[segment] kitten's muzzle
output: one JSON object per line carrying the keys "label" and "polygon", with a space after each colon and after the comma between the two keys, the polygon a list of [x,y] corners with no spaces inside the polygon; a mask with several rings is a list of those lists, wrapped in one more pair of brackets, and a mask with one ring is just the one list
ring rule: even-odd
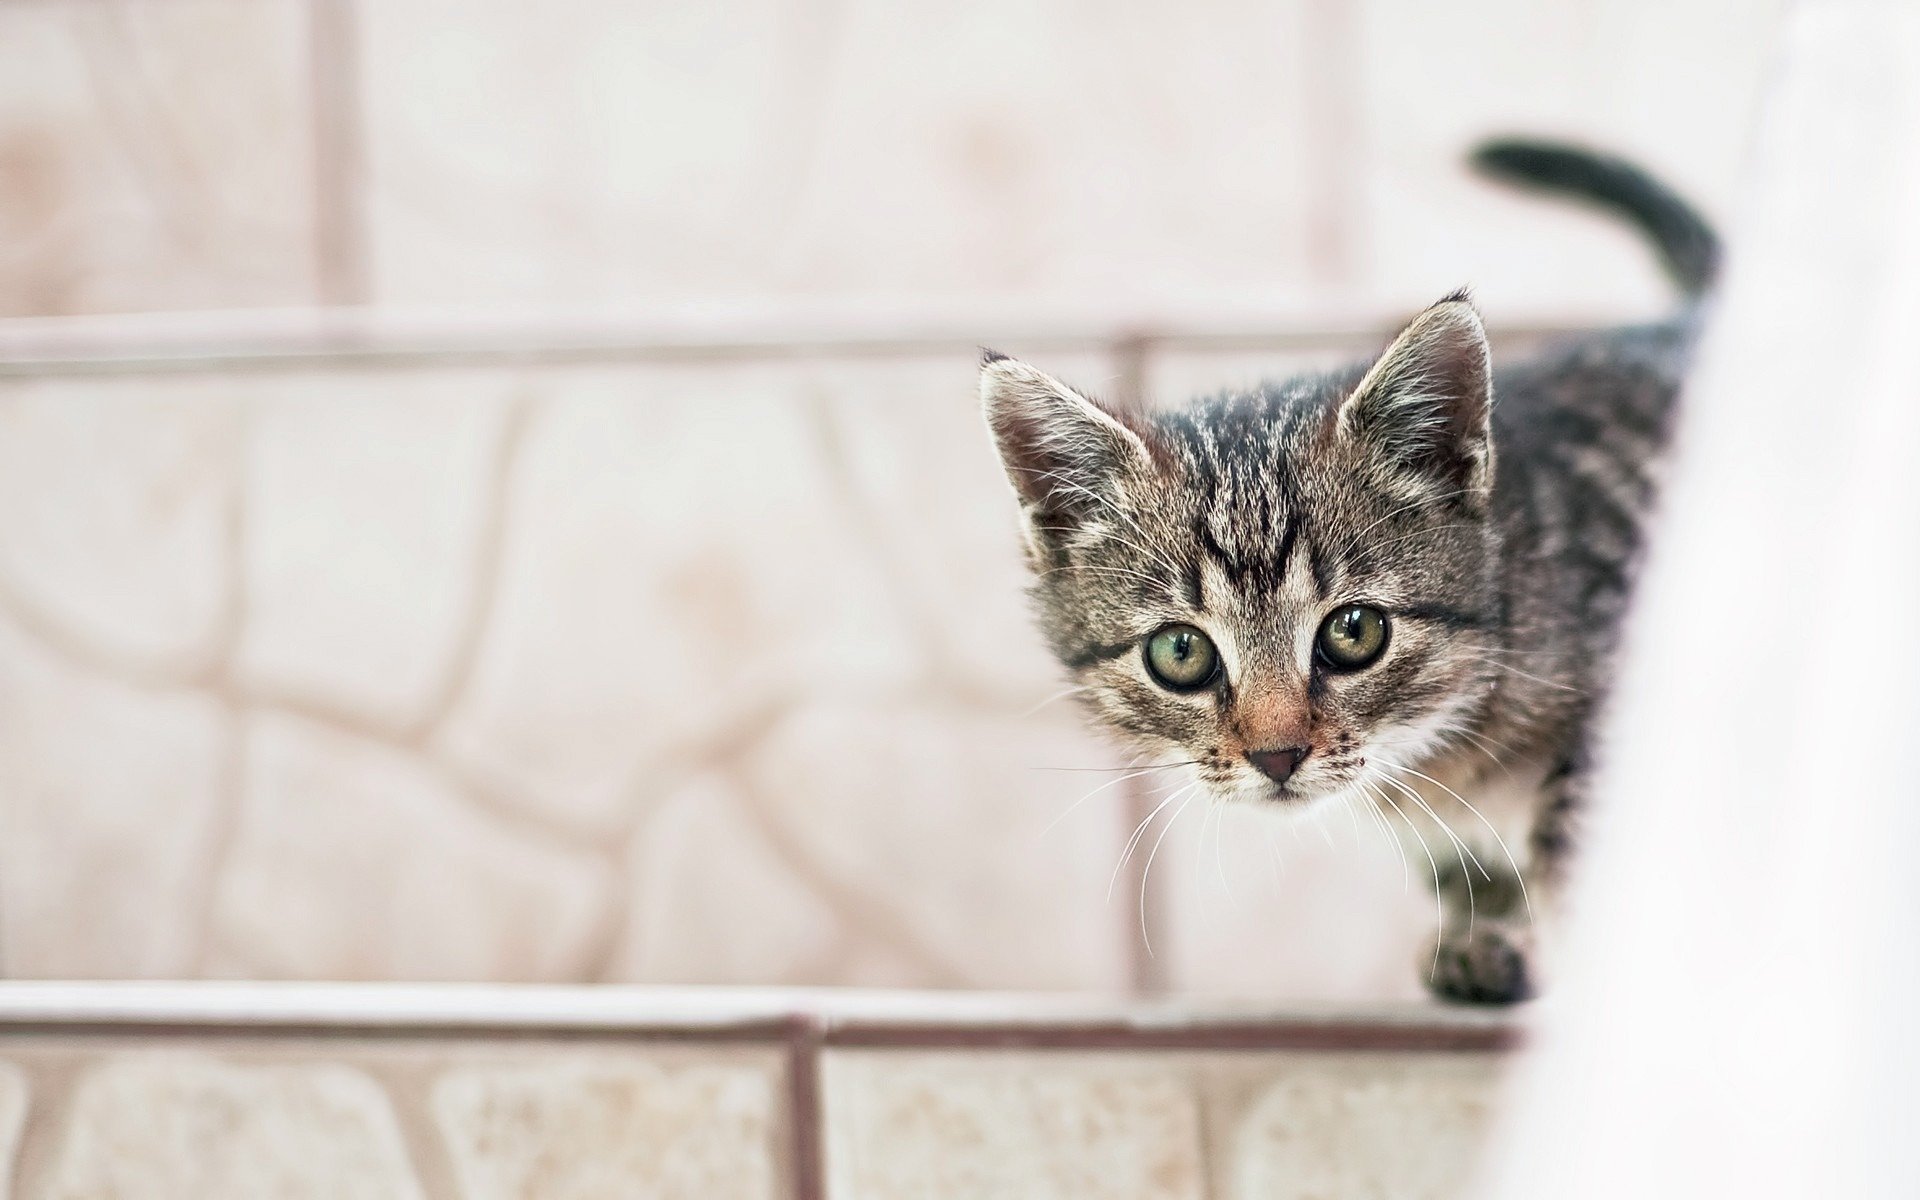
{"label": "kitten's muzzle", "polygon": [[1285,784],[1308,753],[1308,748],[1303,746],[1269,750],[1247,751],[1245,757],[1259,771],[1277,784]]}

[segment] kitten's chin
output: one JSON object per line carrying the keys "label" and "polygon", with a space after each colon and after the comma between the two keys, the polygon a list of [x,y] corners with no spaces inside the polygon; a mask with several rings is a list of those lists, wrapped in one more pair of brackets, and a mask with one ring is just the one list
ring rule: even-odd
{"label": "kitten's chin", "polygon": [[1219,798],[1225,802],[1251,804],[1268,810],[1285,812],[1291,815],[1305,813],[1317,807],[1336,793],[1304,789],[1294,783],[1276,784],[1264,781],[1257,783],[1249,783],[1219,793]]}

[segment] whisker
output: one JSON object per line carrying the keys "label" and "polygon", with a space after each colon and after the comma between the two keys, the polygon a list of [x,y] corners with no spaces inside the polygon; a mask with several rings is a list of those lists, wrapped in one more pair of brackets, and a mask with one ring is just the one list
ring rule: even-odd
{"label": "whisker", "polygon": [[1132,779],[1149,774],[1150,770],[1141,770],[1128,774],[1119,776],[1098,785],[1076,800],[1051,821],[1041,832],[1036,841],[1042,840],[1068,816],[1094,796],[1101,792]]}
{"label": "whisker", "polygon": [[1477,645],[1472,648],[1484,653],[1530,658],[1546,657],[1555,658],[1568,658],[1577,652],[1566,649],[1547,649],[1531,650],[1497,646]]}
{"label": "whisker", "polygon": [[1110,879],[1107,900],[1110,904],[1120,874],[1127,864],[1148,827],[1154,819],[1163,810],[1176,798],[1194,785],[1177,790],[1161,801],[1137,826],[1125,846],[1121,860],[1117,863]]}
{"label": "whisker", "polygon": [[[1411,875],[1410,860],[1403,843],[1393,830],[1377,804],[1369,804],[1366,810],[1386,838],[1391,848],[1395,850],[1403,866],[1403,892],[1410,891],[1410,881]],[[1355,781],[1377,799],[1386,799],[1367,783],[1364,775]]]}
{"label": "whisker", "polygon": [[1479,869],[1485,880],[1491,883],[1491,875],[1473,852],[1415,789],[1403,782],[1382,774],[1379,779],[1393,786],[1420,808],[1452,843],[1456,851],[1456,858],[1461,868],[1469,902],[1469,920],[1466,933],[1471,936],[1477,917],[1477,903],[1471,878],[1473,868]]}
{"label": "whisker", "polygon": [[1368,549],[1377,551],[1386,546],[1415,537],[1450,530],[1476,528],[1470,523],[1451,523],[1443,525],[1427,527],[1395,536],[1373,544]]}
{"label": "whisker", "polygon": [[1263,834],[1269,850],[1268,860],[1274,888],[1275,897],[1282,895],[1283,887],[1279,849],[1275,842],[1271,823],[1263,823]]}
{"label": "whisker", "polygon": [[1089,564],[1068,564],[1036,573],[1040,577],[1066,571],[1073,571],[1133,578],[1158,587],[1171,588],[1170,584],[1165,581],[1131,569]]}
{"label": "whisker", "polygon": [[1486,659],[1463,654],[1463,657],[1489,667],[1506,671],[1519,677],[1547,687],[1569,692],[1579,693],[1582,689],[1531,674],[1507,663],[1492,659]]}
{"label": "whisker", "polygon": [[[1055,485],[1073,494],[1080,494],[1107,508],[1145,539],[1151,540],[1147,530],[1133,517],[1112,501],[1088,488],[1067,478],[1059,471],[1035,471],[1029,469],[1025,471],[1039,480],[1049,480]],[[1165,558],[1144,547],[1135,546],[1179,577],[1183,574],[1179,569]]]}
{"label": "whisker", "polygon": [[[1191,803],[1193,795],[1189,794],[1162,829],[1149,853],[1143,870],[1138,899],[1139,919],[1143,944],[1150,958],[1154,956],[1148,931],[1146,910],[1151,867],[1161,844]],[[1190,787],[1189,791],[1200,786],[1196,784]]]}
{"label": "whisker", "polygon": [[1519,753],[1509,744],[1496,739],[1489,738],[1465,727],[1451,727],[1444,731],[1445,735],[1465,737],[1497,764],[1511,777],[1512,772],[1505,759],[1501,758],[1495,751],[1502,751],[1510,757],[1519,757]]}
{"label": "whisker", "polygon": [[1347,542],[1336,556],[1336,560],[1343,561],[1360,543],[1362,538],[1375,527],[1405,512],[1466,494],[1469,489],[1462,488],[1436,497],[1424,498],[1410,502],[1391,511],[1364,527]]}
{"label": "whisker", "polygon": [[1520,888],[1524,908],[1531,924],[1533,916],[1525,882],[1525,875],[1496,827],[1478,809],[1452,789],[1429,776],[1410,767],[1379,760],[1381,765],[1419,777],[1440,787],[1461,804],[1486,827],[1507,859]]}
{"label": "whisker", "polygon": [[1023,720],[1033,716],[1049,705],[1069,696],[1085,692],[1090,690],[1087,686],[1076,685],[1052,694],[1018,716]]}
{"label": "whisker", "polygon": [[1129,771],[1137,768],[1143,771],[1155,771],[1179,767],[1196,765],[1199,760],[1180,760],[1148,765],[1143,767],[1135,763],[1114,767],[1029,766],[1029,770],[1061,772],[1102,772]]}
{"label": "whisker", "polygon": [[1491,882],[1491,874],[1479,861],[1470,846],[1466,845],[1417,790],[1404,782],[1387,776],[1378,777],[1407,796],[1424,811],[1465,856],[1461,864],[1464,870],[1469,860],[1480,871],[1484,880]]}
{"label": "whisker", "polygon": [[1215,857],[1216,869],[1223,889],[1230,901],[1237,906],[1239,902],[1224,868],[1223,855],[1224,825],[1230,804],[1217,803],[1211,806],[1219,811],[1214,823]]}
{"label": "whisker", "polygon": [[1439,958],[1439,943],[1444,933],[1444,901],[1440,894],[1440,885],[1437,861],[1416,826],[1398,804],[1383,792],[1376,792],[1400,816],[1414,834],[1430,864],[1433,874],[1435,890],[1437,932],[1432,974],[1437,974]]}

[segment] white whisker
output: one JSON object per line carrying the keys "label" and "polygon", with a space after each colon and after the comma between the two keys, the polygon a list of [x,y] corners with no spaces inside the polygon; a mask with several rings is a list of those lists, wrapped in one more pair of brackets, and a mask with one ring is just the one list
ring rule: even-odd
{"label": "white whisker", "polygon": [[1192,798],[1190,794],[1164,826],[1149,853],[1142,874],[1138,900],[1139,920],[1143,943],[1151,959],[1154,955],[1148,931],[1146,910],[1148,894],[1148,882],[1153,861],[1161,844],[1190,804]]}
{"label": "white whisker", "polygon": [[1471,937],[1477,918],[1477,902],[1471,877],[1473,868],[1479,869],[1484,879],[1491,882],[1490,874],[1467,845],[1433,809],[1414,787],[1389,776],[1377,775],[1379,779],[1397,789],[1430,818],[1455,847],[1457,860],[1460,865],[1469,903],[1469,920],[1466,933]]}
{"label": "white whisker", "polygon": [[1399,815],[1416,838],[1424,854],[1428,858],[1433,875],[1436,904],[1437,935],[1433,971],[1437,973],[1439,957],[1439,935],[1444,935],[1444,900],[1440,894],[1440,880],[1437,862],[1423,836],[1407,814],[1384,792],[1376,792]]}
{"label": "white whisker", "polygon": [[1436,497],[1424,498],[1410,502],[1395,509],[1365,526],[1346,543],[1335,557],[1339,560],[1343,560],[1359,545],[1362,538],[1374,528],[1388,520],[1405,512],[1466,494],[1468,489],[1462,488]]}
{"label": "white whisker", "polygon": [[1042,840],[1067,817],[1095,795],[1124,782],[1150,774],[1152,769],[1142,769],[1107,781],[1093,788],[1070,805],[1051,821],[1042,831],[1036,840]]}
{"label": "white whisker", "polygon": [[1037,703],[1031,708],[1020,714],[1018,719],[1024,720],[1033,716],[1043,709],[1063,698],[1090,690],[1084,686],[1077,685],[1059,691]]}
{"label": "white whisker", "polygon": [[1495,825],[1474,806],[1452,789],[1429,776],[1412,768],[1380,760],[1381,765],[1416,776],[1440,787],[1461,804],[1486,827],[1507,859],[1521,890],[1523,905],[1530,923],[1533,917],[1525,882],[1525,875]]}
{"label": "white whisker", "polygon": [[1575,693],[1579,693],[1581,689],[1529,673],[1511,665],[1497,660],[1462,654],[1462,657],[1489,667],[1508,672],[1516,676],[1549,688]]}
{"label": "white whisker", "polygon": [[1187,789],[1183,788],[1175,791],[1157,805],[1136,827],[1124,848],[1122,856],[1111,876],[1106,900],[1110,903],[1120,874],[1127,864],[1148,827],[1155,817]]}
{"label": "white whisker", "polygon": [[[1369,804],[1366,810],[1385,837],[1390,847],[1396,852],[1403,866],[1403,892],[1409,891],[1411,874],[1410,861],[1404,846],[1399,837],[1392,829],[1385,816],[1377,804]],[[1376,798],[1382,799],[1374,788],[1369,786],[1364,778],[1354,781]]]}

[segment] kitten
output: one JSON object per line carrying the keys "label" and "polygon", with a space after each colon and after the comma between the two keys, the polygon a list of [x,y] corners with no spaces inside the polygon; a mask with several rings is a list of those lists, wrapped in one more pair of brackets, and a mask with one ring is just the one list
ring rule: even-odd
{"label": "kitten", "polygon": [[1476,165],[1507,180],[1588,200],[1626,217],[1649,236],[1689,302],[1667,323],[1588,334],[1495,372],[1481,320],[1463,291],[1418,314],[1374,362],[1202,400],[1177,413],[1142,412],[1102,403],[1017,360],[986,351],[981,384],[986,420],[1023,512],[1034,600],[1045,636],[1095,718],[1147,753],[1191,763],[1211,797],[1296,809],[1351,803],[1396,829],[1428,862],[1449,912],[1422,972],[1437,996],[1467,1002],[1514,1003],[1537,990],[1534,922],[1551,903],[1577,838],[1590,771],[1591,739],[1696,327],[1697,302],[1715,275],[1719,246],[1705,222],[1676,195],[1628,164],[1565,146],[1504,140],[1481,148]]}

